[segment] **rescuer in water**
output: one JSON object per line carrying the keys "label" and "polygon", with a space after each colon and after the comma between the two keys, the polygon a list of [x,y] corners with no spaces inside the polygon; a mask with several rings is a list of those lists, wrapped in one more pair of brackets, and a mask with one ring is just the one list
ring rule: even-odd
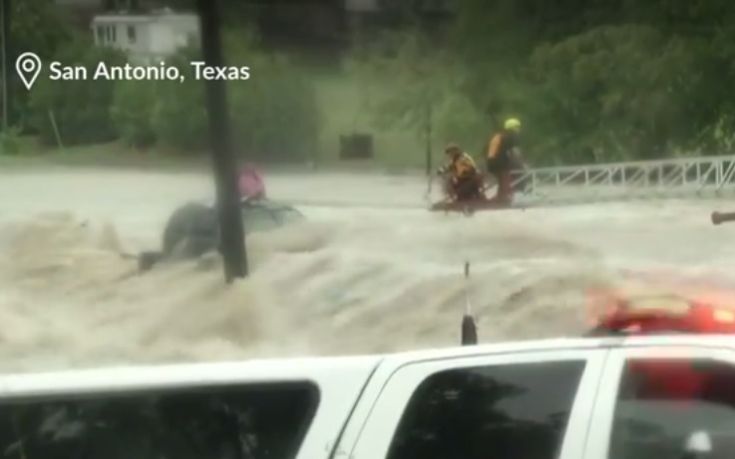
{"label": "rescuer in water", "polygon": [[448,175],[447,182],[447,193],[452,201],[465,201],[485,198],[482,191],[482,178],[471,156],[465,152],[456,144],[449,144],[445,150],[445,154],[450,161],[436,172],[440,175]]}
{"label": "rescuer in water", "polygon": [[487,171],[496,179],[497,185],[497,191],[495,196],[490,200],[505,204],[510,204],[513,197],[513,193],[511,175],[512,171],[523,167],[523,162],[518,149],[521,124],[519,120],[514,118],[510,118],[504,122],[504,128],[490,139],[487,150]]}

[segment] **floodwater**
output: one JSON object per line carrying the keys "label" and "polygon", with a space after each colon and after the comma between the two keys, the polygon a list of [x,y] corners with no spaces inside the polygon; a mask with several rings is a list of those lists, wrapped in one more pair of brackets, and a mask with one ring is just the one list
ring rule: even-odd
{"label": "floodwater", "polygon": [[[735,289],[735,227],[710,225],[711,210],[728,210],[726,201],[665,201],[590,205],[478,213],[471,217],[426,212],[424,197],[428,185],[420,177],[313,173],[309,175],[277,174],[266,176],[270,197],[297,204],[308,221],[267,233],[252,234],[247,240],[252,276],[232,286],[224,286],[221,265],[216,256],[159,266],[149,273],[137,275],[135,258],[123,255],[158,248],[164,223],[175,207],[188,200],[211,201],[214,192],[207,174],[173,174],[92,170],[50,169],[46,171],[0,173],[0,340],[0,371],[19,371],[136,363],[226,360],[254,357],[367,353],[456,345],[467,298],[477,318],[481,342],[580,334],[589,323],[585,295],[588,289],[629,284],[631,275],[645,276],[660,289],[703,288]],[[462,277],[465,260],[471,263],[471,279]]]}

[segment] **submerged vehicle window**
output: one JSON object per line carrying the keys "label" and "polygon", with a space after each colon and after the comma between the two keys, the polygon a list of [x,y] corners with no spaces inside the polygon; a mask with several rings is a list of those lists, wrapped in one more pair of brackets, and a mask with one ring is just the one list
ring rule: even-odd
{"label": "submerged vehicle window", "polygon": [[132,458],[141,459],[291,459],[295,457],[314,416],[319,400],[318,389],[309,383],[290,383],[265,386],[241,386],[171,390],[164,393],[148,392],[56,397],[47,399],[0,403],[0,452],[5,459],[58,459],[75,458],[98,459]]}
{"label": "submerged vehicle window", "polygon": [[422,383],[411,398],[398,427],[388,458],[393,459],[450,459],[454,458],[473,459],[499,458],[554,459],[558,457],[577,390],[585,365],[584,361],[523,364],[452,370],[441,372],[431,376]]}

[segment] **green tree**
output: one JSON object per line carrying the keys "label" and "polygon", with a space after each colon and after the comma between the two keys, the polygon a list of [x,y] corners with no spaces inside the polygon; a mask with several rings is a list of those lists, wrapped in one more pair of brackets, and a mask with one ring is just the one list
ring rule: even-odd
{"label": "green tree", "polygon": [[[228,87],[233,136],[237,153],[248,158],[269,161],[301,160],[313,155],[320,124],[320,117],[314,88],[298,69],[281,56],[262,53],[256,35],[246,31],[226,31],[224,42],[228,65],[238,67],[250,66],[250,80],[230,81]],[[158,95],[153,111],[153,125],[157,138],[166,145],[185,151],[197,151],[205,149],[208,141],[207,128],[207,115],[204,102],[204,81],[196,81],[188,62],[199,59],[193,48],[179,53],[174,62],[187,74],[185,83],[171,82],[162,83],[157,90]]]}
{"label": "green tree", "polygon": [[311,157],[315,152],[320,124],[320,117],[314,88],[308,80],[286,62],[268,58],[259,62],[253,73],[253,78],[248,81],[231,84],[231,90],[235,139],[240,154],[249,158],[272,161],[303,160]]}
{"label": "green tree", "polygon": [[16,0],[11,3],[12,10],[10,11],[11,25],[8,37],[8,58],[12,68],[8,69],[8,79],[10,95],[10,118],[25,128],[28,115],[28,101],[29,93],[14,70],[14,63],[18,56],[25,52],[35,52],[45,63],[54,56],[60,48],[70,42],[72,38],[72,31],[64,15],[53,0]]}
{"label": "green tree", "polygon": [[[350,64],[351,71],[358,79],[362,94],[361,110],[370,114],[371,123],[380,130],[407,130],[415,133],[418,138],[435,142],[458,142],[473,151],[480,145],[482,134],[478,129],[484,122],[483,116],[459,89],[464,83],[464,74],[459,72],[449,51],[440,47],[426,34],[413,28],[397,33],[388,33],[363,45]],[[430,139],[426,138],[429,128],[432,134]]]}
{"label": "green tree", "polygon": [[199,55],[195,48],[186,48],[171,59],[167,64],[178,67],[185,77],[184,83],[172,81],[163,81],[156,84],[157,97],[151,111],[151,122],[156,137],[163,145],[182,151],[201,151],[205,149],[208,139],[207,115],[204,97],[204,83],[196,80],[193,70],[189,63],[200,59]]}
{"label": "green tree", "polygon": [[10,38],[10,42],[13,52],[12,58],[25,52],[30,51],[38,54],[41,59],[46,60],[54,56],[60,47],[72,39],[72,31],[68,24],[68,20],[61,11],[54,0],[24,0],[12,2]]}
{"label": "green tree", "polygon": [[679,152],[716,151],[735,135],[731,112],[735,104],[728,88],[735,61],[735,32],[730,25],[735,17],[735,3],[727,0],[654,0],[643,2],[632,0],[467,0],[459,3],[459,12],[450,44],[465,82],[458,88],[496,127],[506,114],[519,114],[526,123],[524,142],[537,164],[545,162],[565,163],[653,157]]}
{"label": "green tree", "polygon": [[155,101],[159,84],[151,81],[123,81],[116,84],[113,101],[110,112],[115,127],[122,141],[131,146],[139,148],[152,145],[156,138],[152,122],[155,105]]}
{"label": "green tree", "polygon": [[55,54],[54,59],[72,66],[84,67],[87,71],[88,79],[63,80],[53,81],[47,78],[39,78],[30,95],[30,121],[45,143],[54,144],[56,141],[50,114],[53,113],[62,141],[67,145],[91,143],[111,140],[115,138],[116,134],[109,110],[112,103],[115,82],[102,79],[93,79],[96,68],[101,62],[107,65],[122,65],[126,62],[124,55],[112,49],[94,47],[86,40],[79,39],[62,48]]}
{"label": "green tree", "polygon": [[689,146],[701,129],[715,121],[717,100],[723,93],[721,86],[712,86],[712,74],[706,71],[717,67],[706,43],[696,39],[668,38],[652,26],[623,26],[599,27],[551,45],[541,45],[533,54],[530,65],[532,81],[539,86],[538,98],[532,102],[539,106],[536,115],[545,119],[549,129],[546,139],[538,144],[539,149],[563,152],[565,161],[582,162],[623,159],[660,157],[669,154],[675,146]]}
{"label": "green tree", "polygon": [[226,31],[224,42],[229,66],[250,66],[251,76],[250,80],[233,82],[229,85],[233,111],[234,138],[240,155],[259,160],[274,161],[304,160],[313,156],[317,147],[317,140],[321,122],[320,110],[317,103],[316,90],[312,83],[297,66],[282,54],[265,52],[259,37],[252,29],[235,29]]}

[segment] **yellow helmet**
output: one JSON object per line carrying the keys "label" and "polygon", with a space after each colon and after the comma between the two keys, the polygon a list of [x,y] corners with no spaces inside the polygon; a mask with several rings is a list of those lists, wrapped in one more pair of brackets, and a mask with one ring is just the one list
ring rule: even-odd
{"label": "yellow helmet", "polygon": [[504,124],[504,128],[507,130],[519,131],[521,128],[521,123],[518,119],[514,118],[510,118],[506,120]]}
{"label": "yellow helmet", "polygon": [[448,154],[459,154],[463,153],[461,148],[458,144],[454,143],[449,143],[445,148],[445,153]]}

